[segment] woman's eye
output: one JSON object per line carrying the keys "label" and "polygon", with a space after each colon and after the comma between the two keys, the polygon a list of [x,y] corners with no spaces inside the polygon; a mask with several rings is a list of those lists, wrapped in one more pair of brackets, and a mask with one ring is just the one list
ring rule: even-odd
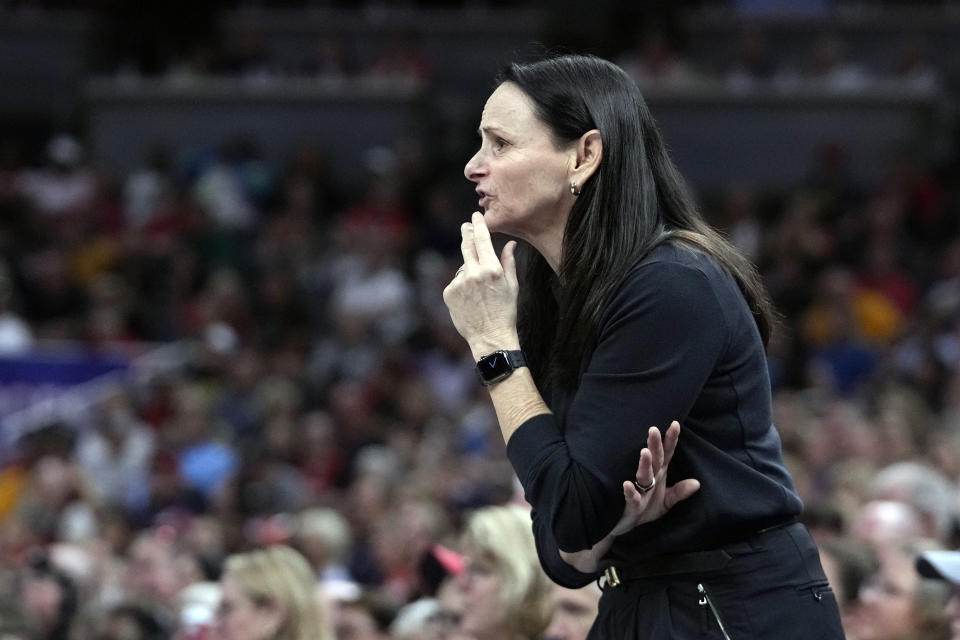
{"label": "woman's eye", "polygon": [[501,150],[505,148],[508,144],[506,141],[501,138],[497,138],[495,141],[495,147],[497,150]]}

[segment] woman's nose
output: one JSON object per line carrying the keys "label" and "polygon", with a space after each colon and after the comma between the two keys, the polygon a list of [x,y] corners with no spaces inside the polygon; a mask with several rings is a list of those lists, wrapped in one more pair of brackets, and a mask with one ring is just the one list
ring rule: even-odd
{"label": "woman's nose", "polygon": [[464,170],[464,174],[467,179],[476,183],[485,172],[481,161],[481,151],[477,151],[466,164]]}

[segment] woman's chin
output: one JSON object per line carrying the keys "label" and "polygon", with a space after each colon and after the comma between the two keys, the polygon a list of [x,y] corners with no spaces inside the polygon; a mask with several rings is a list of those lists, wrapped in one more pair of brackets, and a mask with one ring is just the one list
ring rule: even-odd
{"label": "woman's chin", "polygon": [[510,234],[510,231],[504,223],[502,217],[498,215],[496,211],[490,209],[484,210],[480,210],[484,217],[484,222],[491,233],[503,233]]}

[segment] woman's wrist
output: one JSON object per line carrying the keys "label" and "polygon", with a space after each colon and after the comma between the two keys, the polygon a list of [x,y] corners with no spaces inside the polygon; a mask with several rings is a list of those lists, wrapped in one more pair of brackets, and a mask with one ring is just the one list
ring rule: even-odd
{"label": "woman's wrist", "polygon": [[513,335],[505,334],[501,336],[485,336],[470,341],[469,346],[473,355],[474,361],[478,361],[483,357],[497,351],[504,350],[516,350],[520,349],[519,337],[514,333]]}

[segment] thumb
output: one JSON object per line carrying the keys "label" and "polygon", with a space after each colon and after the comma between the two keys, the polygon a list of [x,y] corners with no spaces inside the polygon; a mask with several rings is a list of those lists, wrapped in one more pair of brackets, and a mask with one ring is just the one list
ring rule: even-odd
{"label": "thumb", "polygon": [[672,509],[677,503],[690,497],[700,489],[700,482],[695,479],[687,479],[679,482],[668,489],[664,498],[664,505],[667,510]]}
{"label": "thumb", "polygon": [[501,264],[505,277],[510,284],[514,286],[518,286],[518,281],[516,269],[515,251],[517,246],[517,241],[510,240],[504,247],[501,254]]}

